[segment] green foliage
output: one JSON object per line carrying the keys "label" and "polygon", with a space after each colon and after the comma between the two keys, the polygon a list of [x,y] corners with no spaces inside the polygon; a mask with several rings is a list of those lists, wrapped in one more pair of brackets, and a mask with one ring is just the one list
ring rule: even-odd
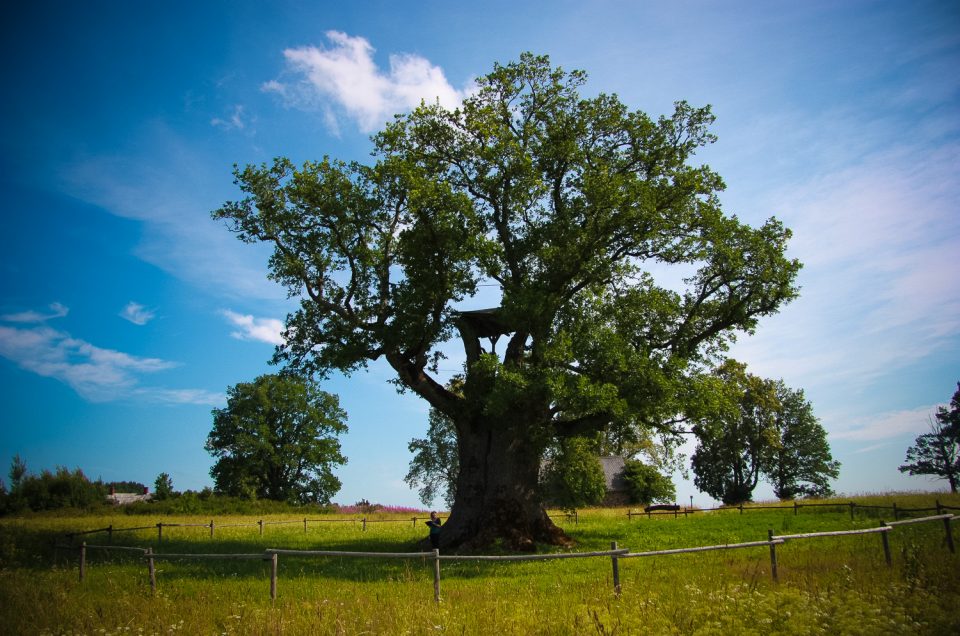
{"label": "green foliage", "polygon": [[327,503],[340,487],[340,482],[332,473],[332,467],[346,462],[335,436],[346,431],[346,413],[340,408],[337,397],[323,391],[311,380],[288,374],[260,376],[251,383],[240,383],[228,389],[228,403],[224,409],[213,409],[214,422],[205,447],[217,460],[211,471],[217,490],[234,497],[261,498],[300,503]]}
{"label": "green foliage", "polygon": [[671,503],[676,501],[676,488],[672,481],[666,476],[662,474],[654,467],[635,460],[630,460],[625,463],[623,478],[626,481],[631,504]]}
{"label": "green foliage", "polygon": [[5,493],[2,511],[13,513],[28,511],[43,511],[67,508],[85,510],[89,510],[101,507],[105,504],[107,489],[101,481],[91,482],[79,468],[72,471],[59,465],[54,471],[44,470],[38,475],[29,475],[25,462],[17,454],[13,460],[10,474],[12,485],[9,493]]}
{"label": "green foliage", "polygon": [[925,475],[947,480],[952,492],[956,493],[960,484],[960,382],[958,388],[952,398],[950,408],[939,407],[930,426],[931,432],[917,436],[914,445],[907,449],[906,464],[899,466],[899,471],[914,475]]}
{"label": "green foliage", "polygon": [[456,431],[452,420],[435,409],[430,409],[427,438],[412,439],[407,448],[413,455],[408,472],[404,480],[411,488],[418,488],[419,499],[424,505],[431,506],[437,496],[441,495],[448,509],[453,506],[456,490],[457,478],[459,470],[459,461]]}
{"label": "green foliage", "polygon": [[605,476],[597,454],[596,441],[581,437],[571,437],[560,440],[556,449],[548,459],[542,480],[545,500],[552,505],[569,510],[595,505],[603,500],[606,493]]}
{"label": "green foliage", "polygon": [[165,500],[173,496],[175,492],[173,486],[172,479],[169,474],[162,472],[157,477],[154,483],[154,494],[153,498],[159,501]]}

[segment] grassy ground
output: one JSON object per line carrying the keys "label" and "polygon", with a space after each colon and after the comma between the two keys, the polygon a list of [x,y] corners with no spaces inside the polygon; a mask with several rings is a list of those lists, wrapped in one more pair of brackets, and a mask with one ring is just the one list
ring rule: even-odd
{"label": "grassy ground", "polygon": [[[532,633],[823,634],[960,633],[960,557],[947,551],[941,522],[897,527],[890,536],[894,567],[886,567],[878,534],[792,541],[778,548],[780,583],[772,581],[767,547],[620,560],[622,595],[613,594],[611,561],[606,558],[510,563],[442,562],[441,604],[433,601],[432,563],[419,560],[376,560],[280,557],[279,599],[269,598],[269,564],[259,561],[158,562],[158,593],[151,596],[145,565],[129,555],[91,550],[85,581],[80,582],[75,551],[53,566],[52,541],[67,532],[113,525],[118,528],[157,523],[209,523],[209,516],[153,519],[119,516],[38,518],[0,520],[0,632],[14,634],[187,634]],[[769,529],[781,534],[877,527],[880,518],[892,520],[890,512],[859,511],[852,521],[848,507],[829,508],[736,511],[626,519],[625,510],[581,510],[578,523],[557,519],[578,543],[576,551],[609,549],[611,540],[633,552],[765,540]],[[256,553],[271,548],[389,551],[411,552],[425,533],[422,523],[370,523],[364,533],[358,524],[311,524],[267,525],[261,537],[257,526],[226,528],[226,524],[255,524],[259,517],[218,517],[213,541],[207,528],[164,528],[163,544],[157,545],[157,529],[114,534],[113,545],[150,547],[165,553]],[[934,496],[893,496],[901,508],[933,506]],[[960,498],[939,495],[942,504],[960,506]],[[105,534],[84,537],[91,544],[106,543]],[[859,503],[888,504],[890,499],[862,499]]]}

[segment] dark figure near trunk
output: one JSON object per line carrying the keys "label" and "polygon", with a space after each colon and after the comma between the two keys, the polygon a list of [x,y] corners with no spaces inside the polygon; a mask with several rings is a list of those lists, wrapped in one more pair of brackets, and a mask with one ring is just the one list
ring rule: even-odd
{"label": "dark figure near trunk", "polygon": [[440,535],[442,523],[436,512],[431,512],[430,517],[426,524],[430,529],[429,537],[431,545],[434,549],[438,549],[440,545]]}

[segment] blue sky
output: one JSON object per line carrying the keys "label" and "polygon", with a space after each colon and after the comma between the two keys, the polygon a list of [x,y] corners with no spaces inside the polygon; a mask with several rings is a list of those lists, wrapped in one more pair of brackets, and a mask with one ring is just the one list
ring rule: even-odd
{"label": "blue sky", "polygon": [[[755,225],[774,214],[795,231],[789,252],[804,262],[801,297],[736,345],[732,353],[754,372],[805,390],[843,467],[835,489],[844,493],[944,487],[942,483],[903,476],[895,469],[937,405],[948,401],[960,379],[960,45],[960,8],[954,2],[490,2],[459,6],[437,2],[171,2],[19,3],[5,12],[0,42],[4,99],[0,100],[2,216],[0,320],[0,463],[19,452],[30,468],[81,467],[89,476],[151,484],[160,472],[169,473],[177,490],[209,485],[212,460],[203,448],[214,407],[223,405],[226,387],[264,373],[291,301],[265,277],[267,250],[239,243],[209,212],[238,195],[230,167],[287,156],[296,162],[328,156],[367,161],[370,134],[392,115],[426,98],[454,103],[475,78],[529,50],[590,74],[586,92],[617,93],[626,104],[656,116],[670,111],[675,100],[714,105],[718,142],[698,156],[725,177],[724,209]],[[325,384],[349,413],[350,432],[342,440],[349,463],[337,472],[345,486],[335,500],[417,504],[416,494],[401,482],[410,458],[405,444],[427,430],[426,406],[413,396],[396,395],[384,364]],[[678,483],[680,500],[710,501],[688,482]]]}

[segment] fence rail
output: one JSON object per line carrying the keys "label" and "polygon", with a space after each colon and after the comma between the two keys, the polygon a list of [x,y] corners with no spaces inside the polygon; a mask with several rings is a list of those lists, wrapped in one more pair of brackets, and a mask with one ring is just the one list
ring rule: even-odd
{"label": "fence rail", "polygon": [[[151,591],[156,592],[156,560],[257,560],[270,562],[270,597],[274,601],[277,597],[279,566],[279,557],[336,557],[390,559],[419,559],[432,562],[434,577],[434,597],[436,602],[440,602],[440,561],[541,561],[563,559],[607,557],[611,559],[614,592],[619,596],[621,589],[619,570],[619,559],[662,556],[759,547],[766,547],[770,550],[771,575],[774,581],[779,581],[777,547],[796,540],[874,534],[881,534],[886,565],[893,565],[887,536],[898,526],[937,521],[943,521],[946,530],[948,548],[954,552],[950,522],[955,517],[949,513],[889,523],[881,522],[879,527],[859,529],[804,533],[785,535],[774,535],[773,529],[769,530],[767,540],[729,544],[722,544],[639,552],[632,552],[627,548],[618,548],[617,542],[611,542],[611,550],[525,555],[441,555],[438,549],[428,552],[367,552],[270,548],[261,553],[236,554],[166,553],[155,553],[152,549],[123,546],[80,544],[79,580],[84,581],[87,564],[86,554],[89,549],[137,552],[147,563]],[[56,544],[54,548],[64,548]]]}
{"label": "fence rail", "polygon": [[678,507],[671,511],[636,511],[630,510],[626,513],[628,520],[638,516],[672,515],[676,518],[681,514],[685,516],[699,512],[738,511],[742,515],[744,511],[767,510],[793,510],[795,517],[802,508],[824,507],[849,508],[851,521],[854,517],[856,509],[877,510],[892,510],[895,521],[898,521],[901,514],[936,512],[939,516],[946,510],[960,510],[960,507],[944,505],[937,500],[934,507],[918,508],[908,508],[898,507],[895,502],[890,505],[877,505],[859,504],[855,502],[817,503],[800,503],[795,501],[790,505],[773,506],[755,505],[745,506],[741,504],[734,506],[725,506],[710,508]]}

